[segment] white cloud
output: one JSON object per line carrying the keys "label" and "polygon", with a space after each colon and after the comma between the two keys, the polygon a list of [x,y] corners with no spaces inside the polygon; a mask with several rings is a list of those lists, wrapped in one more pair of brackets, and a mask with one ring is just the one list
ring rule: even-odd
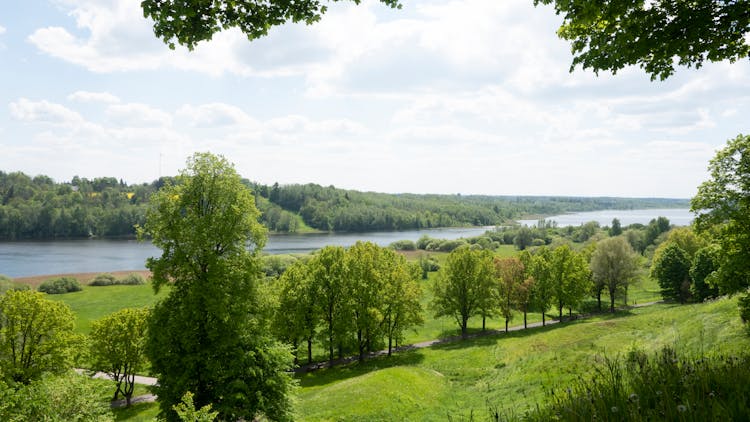
{"label": "white cloud", "polygon": [[135,103],[128,103],[126,104],[117,104],[108,106],[105,112],[110,121],[120,126],[139,127],[163,127],[170,126],[172,122],[172,118],[170,114],[158,109],[145,104]]}
{"label": "white cloud", "polygon": [[62,105],[43,100],[39,101],[33,101],[26,98],[21,98],[9,105],[11,116],[18,120],[30,123],[43,123],[68,126],[81,124],[85,121],[80,114]]}
{"label": "white cloud", "polygon": [[178,117],[187,120],[187,124],[194,127],[220,127],[238,125],[254,125],[258,123],[239,107],[223,103],[212,103],[195,106],[191,105],[183,105],[176,113]]}
{"label": "white cloud", "polygon": [[71,101],[87,103],[107,103],[111,104],[120,102],[120,99],[116,96],[108,92],[99,92],[81,91],[77,91],[67,96],[67,99]]}
{"label": "white cloud", "polygon": [[1,25],[0,26],[0,35],[4,34],[7,31],[5,27]]}

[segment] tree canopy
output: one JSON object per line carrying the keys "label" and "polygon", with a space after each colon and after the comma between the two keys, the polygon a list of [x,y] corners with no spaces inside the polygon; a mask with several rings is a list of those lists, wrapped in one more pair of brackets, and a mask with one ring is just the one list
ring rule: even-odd
{"label": "tree canopy", "polygon": [[716,280],[719,284],[720,293],[733,293],[750,285],[750,246],[750,136],[740,135],[728,142],[727,146],[718,152],[709,165],[710,178],[699,186],[697,194],[692,200],[691,210],[697,214],[696,227],[699,232],[710,232],[721,248],[719,256],[719,268]]}
{"label": "tree canopy", "polygon": [[586,0],[534,0],[535,4],[553,5],[557,14],[562,15],[564,20],[558,31],[559,37],[572,42],[571,49],[574,57],[571,66],[571,71],[577,66],[598,72],[606,69],[615,73],[626,66],[639,65],[654,79],[666,79],[675,72],[675,65],[700,68],[704,62],[735,61],[748,58],[750,54],[750,44],[746,36],[750,30],[750,0],[606,0],[593,2]]}
{"label": "tree canopy", "polygon": [[[251,40],[267,35],[270,28],[289,22],[311,24],[319,21],[328,8],[327,3],[340,0],[272,0],[268,1],[250,0],[217,0],[211,1],[189,0],[142,0],[143,16],[154,20],[154,33],[172,48],[178,43],[192,50],[199,42],[210,40],[215,33],[231,28],[238,28]],[[392,8],[401,8],[399,0],[379,0]],[[362,0],[351,0],[358,5]]]}
{"label": "tree canopy", "polygon": [[265,230],[257,220],[259,215],[249,189],[244,185],[231,164],[221,157],[204,153],[193,155],[175,185],[167,185],[154,197],[141,235],[150,235],[155,246],[162,248],[162,256],[147,260],[147,267],[152,271],[155,288],[171,282],[169,296],[155,305],[147,331],[147,355],[159,380],[157,390],[163,415],[172,421],[178,418],[172,407],[180,403],[184,394],[189,391],[195,394],[196,406],[214,405],[221,418],[253,420],[263,415],[274,420],[291,419],[290,389],[293,383],[287,371],[292,364],[291,353],[271,338],[265,327],[263,298],[259,293],[257,284],[260,274],[258,254],[265,241]]}

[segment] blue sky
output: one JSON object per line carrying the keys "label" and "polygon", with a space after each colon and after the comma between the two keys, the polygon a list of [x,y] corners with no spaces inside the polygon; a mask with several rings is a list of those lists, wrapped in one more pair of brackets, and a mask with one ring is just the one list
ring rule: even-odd
{"label": "blue sky", "polygon": [[729,139],[746,132],[750,108],[750,62],[709,64],[700,69],[681,69],[666,82],[653,82],[637,67],[614,74],[568,71],[571,59],[569,45],[555,36],[560,20],[549,7],[532,7],[532,0],[404,0],[403,10],[393,10],[371,0],[359,5],[335,3],[328,14],[315,26],[289,25],[273,29],[269,37],[250,43],[239,32],[227,30],[190,52],[182,48],[172,51],[156,39],[136,0],[54,0],[0,3],[0,170],[44,174],[64,182],[76,175],[84,177],[114,176],[130,183],[149,182],[161,175],[174,175],[195,150],[224,154],[244,177],[264,183],[313,183],[380,192],[667,197],[691,197],[707,175],[707,162]]}

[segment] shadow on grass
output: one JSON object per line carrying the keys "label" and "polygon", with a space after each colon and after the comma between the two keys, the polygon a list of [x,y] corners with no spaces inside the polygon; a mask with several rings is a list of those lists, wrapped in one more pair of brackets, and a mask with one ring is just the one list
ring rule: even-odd
{"label": "shadow on grass", "polygon": [[420,364],[425,358],[418,348],[413,350],[401,351],[390,356],[381,356],[369,358],[362,363],[356,361],[348,364],[316,370],[305,374],[299,374],[295,377],[300,380],[300,386],[307,387],[322,386],[333,382],[340,381],[359,376],[375,371],[388,368],[400,366],[411,366]]}
{"label": "shadow on grass", "polygon": [[[561,323],[556,320],[551,324],[549,319],[546,326],[531,326],[526,329],[512,329],[506,333],[504,330],[488,330],[483,332],[479,329],[469,330],[469,336],[464,339],[457,337],[452,337],[430,347],[436,350],[457,350],[472,347],[493,345],[498,339],[505,338],[521,338],[539,334],[579,324],[588,323],[594,321],[599,322],[630,317],[635,315],[631,309],[621,309],[613,313],[605,312],[570,318],[566,316]],[[447,334],[452,331],[446,331]]]}
{"label": "shadow on grass", "polygon": [[145,403],[135,404],[127,407],[112,409],[115,421],[154,421],[159,411],[159,405],[155,402],[150,403]]}

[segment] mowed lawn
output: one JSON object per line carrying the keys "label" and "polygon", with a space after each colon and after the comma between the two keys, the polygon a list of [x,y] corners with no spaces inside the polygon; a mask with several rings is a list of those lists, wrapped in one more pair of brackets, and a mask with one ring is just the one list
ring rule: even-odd
{"label": "mowed lawn", "polygon": [[472,416],[478,420],[488,419],[490,409],[497,409],[518,415],[543,400],[553,390],[561,393],[577,376],[585,376],[602,357],[620,355],[633,348],[654,351],[666,345],[673,346],[681,353],[704,354],[741,352],[750,346],[750,339],[738,316],[736,299],[722,299],[711,303],[680,306],[661,304],[544,328],[480,338],[402,353],[390,358],[378,358],[363,364],[314,372],[300,377],[298,415],[301,420],[467,420]]}

